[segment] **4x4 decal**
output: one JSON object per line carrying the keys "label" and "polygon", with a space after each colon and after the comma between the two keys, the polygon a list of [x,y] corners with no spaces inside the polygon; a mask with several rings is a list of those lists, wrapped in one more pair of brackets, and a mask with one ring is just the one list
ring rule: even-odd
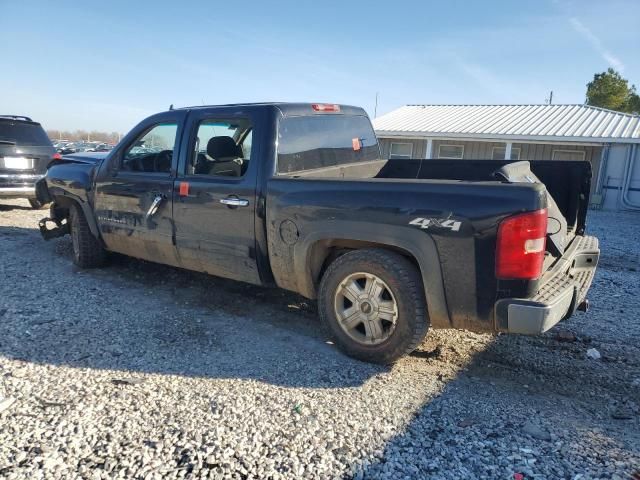
{"label": "4x4 decal", "polygon": [[419,226],[422,229],[427,229],[431,227],[436,227],[449,229],[452,231],[456,232],[460,230],[462,222],[449,219],[445,218],[428,218],[418,217],[409,222],[409,225]]}

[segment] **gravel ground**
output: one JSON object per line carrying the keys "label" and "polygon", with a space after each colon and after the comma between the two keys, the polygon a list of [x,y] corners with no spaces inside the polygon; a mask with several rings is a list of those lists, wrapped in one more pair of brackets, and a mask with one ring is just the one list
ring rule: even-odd
{"label": "gravel ground", "polygon": [[[640,464],[640,215],[590,212],[590,232],[600,237],[603,254],[591,294],[592,307],[541,337],[493,336],[457,331],[434,331],[416,353],[388,369],[343,357],[319,332],[314,306],[287,292],[253,287],[117,256],[103,270],[81,271],[72,266],[69,237],[45,243],[34,228],[44,212],[29,210],[26,201],[2,201],[0,215],[0,479],[66,478],[463,478],[512,479],[517,472],[528,478],[627,478]],[[599,361],[586,357],[592,347],[602,355]]]}

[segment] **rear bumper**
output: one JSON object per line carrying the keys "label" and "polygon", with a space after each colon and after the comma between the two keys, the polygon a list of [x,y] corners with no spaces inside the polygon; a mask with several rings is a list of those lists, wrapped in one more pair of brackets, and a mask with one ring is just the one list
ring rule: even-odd
{"label": "rear bumper", "polygon": [[35,183],[44,176],[41,175],[24,174],[0,174],[0,198],[36,198]]}
{"label": "rear bumper", "polygon": [[585,300],[593,279],[599,257],[598,238],[586,236],[578,236],[573,242],[562,257],[544,276],[537,294],[533,298],[527,299],[510,298],[498,300],[495,306],[495,314],[498,330],[514,333],[534,335],[545,332],[562,320],[572,315],[580,304]]}

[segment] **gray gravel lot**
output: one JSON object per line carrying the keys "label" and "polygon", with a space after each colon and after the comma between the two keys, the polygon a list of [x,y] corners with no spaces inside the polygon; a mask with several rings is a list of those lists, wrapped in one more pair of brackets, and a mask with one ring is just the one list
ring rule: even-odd
{"label": "gray gravel lot", "polygon": [[[341,355],[320,332],[314,305],[285,291],[258,288],[117,256],[103,270],[81,271],[72,266],[69,237],[46,243],[40,239],[35,223],[47,212],[29,210],[26,201],[0,201],[0,478],[141,478],[512,478],[518,472],[529,478],[627,478],[640,464],[640,215],[590,212],[589,231],[600,237],[603,256],[591,293],[592,311],[580,313],[542,337],[490,336],[458,331],[434,331],[416,353],[389,369],[362,363]],[[588,359],[585,352],[593,347],[601,353],[601,360]]]}

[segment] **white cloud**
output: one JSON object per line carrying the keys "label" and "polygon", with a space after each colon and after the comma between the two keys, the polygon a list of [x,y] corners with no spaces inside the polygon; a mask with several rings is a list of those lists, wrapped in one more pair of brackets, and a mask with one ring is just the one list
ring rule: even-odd
{"label": "white cloud", "polygon": [[527,101],[526,98],[531,98],[522,92],[531,92],[531,87],[524,78],[520,78],[516,79],[503,75],[485,65],[481,65],[477,63],[468,61],[460,57],[454,57],[454,65],[472,81],[474,86],[481,90],[474,94],[474,97],[480,97],[482,102],[491,103],[515,103]]}
{"label": "white cloud", "polygon": [[578,19],[572,16],[569,20],[574,30],[583,36],[610,66],[617,70],[622,72],[625,67],[621,60],[609,51],[604,45],[600,38],[595,35],[591,30]]}

